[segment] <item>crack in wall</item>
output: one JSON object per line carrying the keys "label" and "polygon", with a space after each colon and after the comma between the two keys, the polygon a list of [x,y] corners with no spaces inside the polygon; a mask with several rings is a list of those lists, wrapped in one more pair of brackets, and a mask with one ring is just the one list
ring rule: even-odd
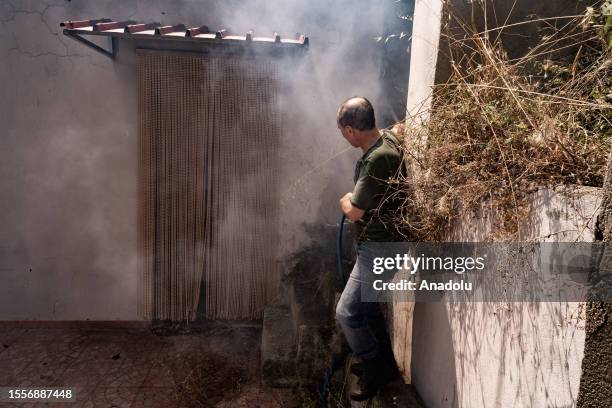
{"label": "crack in wall", "polygon": [[26,15],[35,15],[39,16],[40,21],[46,28],[49,34],[57,39],[64,49],[64,54],[52,51],[38,52],[28,51],[20,44],[18,36],[13,31],[11,34],[15,45],[7,49],[5,55],[8,59],[14,53],[34,59],[48,57],[54,57],[57,63],[59,59],[82,58],[88,58],[90,65],[105,69],[105,66],[94,61],[96,55],[73,52],[69,51],[69,45],[63,39],[63,32],[60,30],[55,30],[46,19],[47,14],[51,8],[66,8],[66,4],[60,4],[44,2],[45,6],[42,10],[34,10],[17,7],[12,2],[5,2],[11,9],[10,13],[13,14],[8,18],[0,19],[0,23],[7,25],[11,23],[17,24],[17,16],[21,14]]}
{"label": "crack in wall", "polygon": [[[28,15],[38,15],[41,22],[47,29],[48,33],[52,36],[56,37],[65,50],[65,55],[69,57],[68,45],[62,39],[58,30],[54,30],[50,24],[46,21],[45,16],[50,9],[55,8],[66,8],[66,4],[59,4],[44,2],[45,6],[42,11],[25,9],[16,7],[13,3],[7,1],[6,3],[12,8],[11,12],[12,14],[10,18],[0,19],[0,23],[6,24],[9,23],[16,23],[17,15],[21,14]],[[8,49],[7,57],[13,49]],[[40,56],[44,56],[46,53],[39,53]],[[15,47],[21,51],[20,46]],[[50,54],[60,55],[56,53],[52,53]],[[16,38],[13,32],[14,40]]]}
{"label": "crack in wall", "polygon": [[81,58],[85,58],[89,61],[90,65],[95,66],[102,69],[106,68],[104,65],[96,63],[94,60],[95,55],[82,54],[78,53],[73,53],[59,54],[51,51],[36,53],[30,51],[24,50],[22,48],[19,44],[17,37],[13,34],[15,45],[7,50],[6,54],[6,58],[10,57],[12,53],[16,53],[22,56],[28,57],[34,59],[42,58],[47,57],[54,57],[57,63],[61,59]]}

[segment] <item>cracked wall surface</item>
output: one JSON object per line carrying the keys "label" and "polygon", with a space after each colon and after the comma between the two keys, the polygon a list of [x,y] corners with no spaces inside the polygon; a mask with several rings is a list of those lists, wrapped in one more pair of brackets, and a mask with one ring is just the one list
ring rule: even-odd
{"label": "cracked wall surface", "polygon": [[[0,2],[0,82],[4,97],[0,99],[0,244],[0,320],[136,319],[137,269],[137,188],[138,128],[135,55],[131,41],[120,41],[118,58],[114,61],[63,35],[59,21],[108,17],[118,20],[158,21],[166,25],[182,22],[191,27],[204,23],[216,28],[229,27],[240,33],[252,28],[264,36],[276,30],[291,36],[298,30],[310,34],[311,42],[307,63],[292,71],[300,83],[288,89],[285,116],[289,130],[283,142],[282,225],[284,251],[291,252],[312,238],[300,226],[313,223],[334,228],[339,215],[337,199],[352,188],[353,164],[360,154],[343,140],[336,128],[335,113],[340,101],[359,93],[375,100],[379,96],[377,54],[374,38],[381,35],[383,11],[375,1],[370,8],[342,0],[331,5],[322,0],[314,0],[305,5],[300,2],[250,0],[158,1],[11,0]],[[105,39],[95,40],[106,47]]]}
{"label": "cracked wall surface", "polygon": [[3,1],[0,7],[0,52],[3,56],[0,66],[0,82],[5,96],[1,99],[0,178],[0,275],[4,283],[0,287],[0,319],[136,319],[135,295],[136,291],[135,259],[136,231],[132,221],[136,218],[136,101],[133,88],[134,70],[125,63],[115,63],[64,36],[59,26],[60,21],[108,13],[92,3],[61,1]]}

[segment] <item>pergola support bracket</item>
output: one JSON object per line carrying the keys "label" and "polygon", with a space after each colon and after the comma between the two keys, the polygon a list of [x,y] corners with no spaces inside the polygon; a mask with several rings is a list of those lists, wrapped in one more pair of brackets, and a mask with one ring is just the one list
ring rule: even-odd
{"label": "pergola support bracket", "polygon": [[80,35],[69,31],[64,29],[64,34],[69,37],[83,44],[113,60],[116,58],[117,52],[117,39],[112,36],[109,37],[110,43],[110,51],[84,38]]}

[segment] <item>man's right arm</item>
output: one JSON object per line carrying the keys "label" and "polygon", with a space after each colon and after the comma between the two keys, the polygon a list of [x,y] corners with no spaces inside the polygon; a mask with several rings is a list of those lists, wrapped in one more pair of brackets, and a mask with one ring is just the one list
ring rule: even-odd
{"label": "man's right arm", "polygon": [[344,196],[340,199],[340,205],[343,212],[351,221],[355,222],[361,219],[365,213],[365,210],[357,207],[358,206],[353,205],[352,201],[353,193],[349,192]]}

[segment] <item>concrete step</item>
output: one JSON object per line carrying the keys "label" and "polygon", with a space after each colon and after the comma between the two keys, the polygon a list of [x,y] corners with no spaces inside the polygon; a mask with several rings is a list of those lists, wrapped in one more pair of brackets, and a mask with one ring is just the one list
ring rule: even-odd
{"label": "concrete step", "polygon": [[292,387],[297,384],[296,371],[296,338],[289,305],[270,305],[265,308],[263,321],[261,351],[262,375],[265,382],[269,385],[275,387]]}

